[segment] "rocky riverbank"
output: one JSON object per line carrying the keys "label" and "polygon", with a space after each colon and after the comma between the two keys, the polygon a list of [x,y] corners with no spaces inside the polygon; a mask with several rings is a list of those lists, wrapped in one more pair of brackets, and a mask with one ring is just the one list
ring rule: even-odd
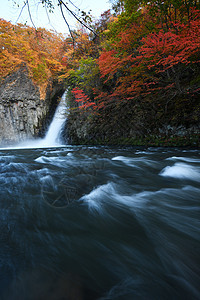
{"label": "rocky riverbank", "polygon": [[170,104],[167,109],[158,98],[157,106],[151,107],[146,98],[135,103],[126,103],[126,105],[121,104],[115,105],[106,110],[95,113],[78,109],[78,107],[74,108],[75,104],[71,98],[71,109],[65,130],[66,135],[71,144],[104,145],[118,145],[149,146],[186,147],[196,148],[200,148],[200,106],[199,99],[193,98],[186,101],[182,101],[178,99]]}

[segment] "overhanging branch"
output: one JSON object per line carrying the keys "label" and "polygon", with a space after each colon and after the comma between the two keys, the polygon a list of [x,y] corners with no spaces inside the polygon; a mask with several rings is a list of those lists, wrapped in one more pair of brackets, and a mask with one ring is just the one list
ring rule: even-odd
{"label": "overhanging branch", "polygon": [[32,16],[30,10],[30,8],[28,0],[26,0],[25,4],[27,5],[29,16],[32,24],[36,31],[37,31],[37,29],[33,21]]}
{"label": "overhanging branch", "polygon": [[60,8],[62,16],[64,20],[68,27],[69,32],[73,42],[73,46],[75,46],[75,41],[73,35],[73,34],[69,25],[65,17],[62,7],[62,3],[60,3]]}
{"label": "overhanging branch", "polygon": [[27,2],[25,2],[22,8],[21,9],[21,10],[17,19],[16,22],[16,24],[21,16],[24,9],[27,4]]}
{"label": "overhanging branch", "polygon": [[97,36],[97,33],[91,28],[86,24],[79,19],[73,11],[69,9],[67,5],[61,0],[57,0],[59,1],[59,5],[63,5],[67,10],[79,23],[85,27],[90,31],[96,36]]}

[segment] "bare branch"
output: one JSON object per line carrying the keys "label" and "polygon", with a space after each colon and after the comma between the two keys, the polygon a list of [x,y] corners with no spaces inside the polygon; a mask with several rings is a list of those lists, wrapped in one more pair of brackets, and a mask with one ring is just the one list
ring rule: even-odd
{"label": "bare branch", "polygon": [[46,6],[45,4],[45,8],[46,14],[49,22],[50,24],[50,19],[48,11]]}
{"label": "bare branch", "polygon": [[49,23],[55,32],[57,32],[57,31],[54,27],[53,25],[52,27],[51,20],[50,19],[48,10],[46,5],[45,4],[45,9],[48,20]]}
{"label": "bare branch", "polygon": [[31,22],[36,31],[37,31],[37,29],[32,19],[32,14],[31,16],[30,8],[28,0],[26,0],[26,4],[28,8],[28,11]]}
{"label": "bare branch", "polygon": [[75,46],[75,41],[70,27],[67,21],[63,12],[62,5],[62,3],[60,3],[60,8],[62,16],[64,20],[67,25],[69,32],[73,42],[73,46]]}
{"label": "bare branch", "polygon": [[21,16],[24,9],[27,4],[27,3],[26,1],[21,9],[20,13],[15,23],[17,23]]}
{"label": "bare branch", "polygon": [[61,0],[59,0],[59,5],[63,5],[72,15],[78,22],[89,30],[94,33],[95,36],[97,36],[97,33],[91,28],[86,24],[79,19],[74,12],[69,9],[65,3]]}
{"label": "bare branch", "polygon": [[80,11],[80,10],[72,1],[68,0],[70,4],[72,4],[76,9]]}
{"label": "bare branch", "polygon": [[[76,13],[71,10],[63,0],[57,0],[58,4],[58,6],[60,6],[61,13],[64,20],[67,25],[69,32],[73,42],[73,46],[75,43],[75,42],[72,31],[68,22],[65,16],[63,10],[63,6],[79,23],[90,31],[96,36],[98,36],[98,34],[89,26],[82,20],[80,19]],[[29,17],[32,24],[36,31],[37,31],[37,29],[33,21],[32,14],[31,16],[31,11],[29,3],[29,0],[25,0],[24,3],[23,7],[22,7],[19,15],[16,22],[17,23],[20,18],[25,7],[27,6],[28,10]],[[49,23],[50,25],[50,20],[49,15],[47,11],[47,8],[52,8],[52,4],[53,5],[51,1],[44,0],[44,1],[38,3],[43,3],[43,4],[45,8]],[[68,0],[70,4],[71,4],[79,11],[81,10],[75,5],[74,5],[73,1],[69,0]]]}

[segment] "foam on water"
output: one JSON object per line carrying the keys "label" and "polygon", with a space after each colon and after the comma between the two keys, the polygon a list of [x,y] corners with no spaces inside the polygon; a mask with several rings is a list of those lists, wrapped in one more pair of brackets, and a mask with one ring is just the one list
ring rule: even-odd
{"label": "foam on water", "polygon": [[200,169],[196,167],[194,167],[184,163],[176,163],[172,166],[168,166],[163,169],[160,173],[161,176],[166,177],[170,177],[182,179],[188,179],[196,181],[200,181]]}
{"label": "foam on water", "polygon": [[35,161],[41,163],[48,163],[61,162],[65,162],[66,160],[62,158],[58,157],[54,157],[52,156],[50,157],[42,156],[37,158],[36,157]]}
{"label": "foam on water", "polygon": [[90,193],[83,196],[80,200],[86,203],[91,211],[96,211],[101,212],[103,207],[103,201],[102,203],[103,198],[105,202],[106,198],[109,198],[110,193],[111,195],[115,194],[115,190],[112,183],[107,183],[107,184],[99,186],[91,191]]}
{"label": "foam on water", "polygon": [[150,166],[154,164],[152,163],[156,163],[152,161],[153,160],[147,159],[144,157],[133,157],[135,158],[129,157],[121,156],[117,156],[112,158],[113,161],[121,161],[125,164],[129,166],[136,167],[136,168],[140,168],[141,167],[137,165],[139,164],[143,164],[148,165]]}
{"label": "foam on water", "polygon": [[185,157],[181,157],[173,156],[171,157],[166,159],[166,160],[170,160],[174,161],[179,160],[186,162],[193,163],[200,163],[200,159],[191,158]]}
{"label": "foam on water", "polygon": [[[69,146],[58,149],[41,149],[13,151],[2,151],[0,163],[0,209],[1,213],[0,224],[2,236],[0,240],[0,299],[27,300],[30,295],[36,295],[33,299],[52,299],[52,286],[67,288],[76,283],[81,286],[84,299],[120,300],[137,299],[198,299],[200,294],[199,251],[200,234],[199,217],[200,210],[199,203],[200,187],[198,179],[200,175],[200,168],[197,153],[184,156],[192,161],[183,161],[184,153],[180,150],[168,151],[156,150],[155,154],[135,153],[135,149],[118,149],[114,147],[101,147]],[[45,269],[45,275],[42,270],[37,276],[35,272],[40,267]],[[70,282],[62,276],[64,274],[71,279],[71,274],[75,275]],[[92,295],[88,297],[88,288],[92,291]],[[175,160],[165,160],[171,156]],[[60,296],[59,290],[54,298]]]}
{"label": "foam on water", "polygon": [[107,204],[116,206],[117,205],[124,206],[130,208],[135,208],[133,209],[144,207],[144,204],[149,200],[148,196],[152,194],[152,192],[146,191],[139,193],[129,195],[125,195],[120,193],[120,188],[118,191],[118,186],[114,183],[113,182],[109,182],[109,183],[99,186],[91,191],[90,193],[83,196],[80,200],[84,201],[88,206],[91,211],[95,211],[102,212]]}

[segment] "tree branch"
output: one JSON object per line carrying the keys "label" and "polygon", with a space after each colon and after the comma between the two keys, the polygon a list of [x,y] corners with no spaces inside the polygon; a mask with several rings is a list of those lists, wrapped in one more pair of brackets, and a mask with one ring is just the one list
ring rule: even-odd
{"label": "tree branch", "polygon": [[70,10],[67,6],[62,0],[57,0],[59,1],[59,5],[63,5],[67,10],[67,12],[68,10],[71,15],[72,13],[72,15],[78,22],[89,30],[93,33],[94,33],[95,36],[97,36],[97,33],[91,28],[86,24],[79,19],[74,12]]}
{"label": "tree branch", "polygon": [[17,23],[22,14],[22,13],[24,9],[27,4],[27,3],[26,1],[21,9],[20,13],[15,23]]}
{"label": "tree branch", "polygon": [[75,41],[73,35],[73,34],[69,25],[67,21],[63,12],[62,5],[62,3],[60,3],[60,8],[62,16],[64,20],[67,25],[69,32],[73,42],[73,46],[75,46]]}
{"label": "tree branch", "polygon": [[25,2],[26,6],[27,4],[29,16],[32,24],[36,31],[37,31],[37,29],[33,21],[32,16],[30,10],[30,8],[28,0],[26,0],[26,4]]}
{"label": "tree branch", "polygon": [[68,0],[70,4],[71,3],[77,10],[81,11],[80,10],[72,1]]}

